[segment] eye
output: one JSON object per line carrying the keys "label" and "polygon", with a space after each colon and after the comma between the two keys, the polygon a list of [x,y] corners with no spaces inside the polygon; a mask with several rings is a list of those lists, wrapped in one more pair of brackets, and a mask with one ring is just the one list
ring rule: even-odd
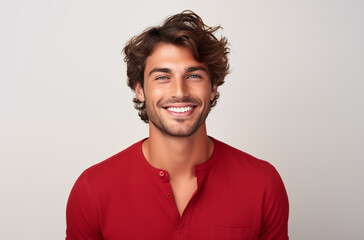
{"label": "eye", "polygon": [[170,79],[166,76],[159,76],[154,79],[156,80],[165,80]]}
{"label": "eye", "polygon": [[187,77],[189,78],[203,78],[199,75],[193,74],[195,75],[191,75]]}

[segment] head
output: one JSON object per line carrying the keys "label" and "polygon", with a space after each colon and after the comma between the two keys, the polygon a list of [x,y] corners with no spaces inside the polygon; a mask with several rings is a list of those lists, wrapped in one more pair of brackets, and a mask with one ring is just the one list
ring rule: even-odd
{"label": "head", "polygon": [[[185,11],[167,18],[161,26],[148,28],[143,33],[132,38],[126,45],[123,50],[125,56],[124,60],[127,64],[127,68],[128,86],[134,91],[137,84],[144,87],[144,76],[146,60],[152,53],[154,48],[160,43],[167,43],[188,48],[191,52],[195,60],[206,65],[208,69],[209,77],[211,82],[211,86],[219,86],[224,83],[224,79],[229,70],[228,57],[229,50],[226,38],[222,37],[220,40],[213,35],[221,26],[211,27],[204,24],[201,18],[196,14],[191,11]],[[146,109],[146,103],[135,96],[133,100],[136,109],[139,110],[139,116],[144,122],[148,123],[149,119]],[[214,97],[210,102],[210,108],[214,107],[219,97],[217,92]]]}

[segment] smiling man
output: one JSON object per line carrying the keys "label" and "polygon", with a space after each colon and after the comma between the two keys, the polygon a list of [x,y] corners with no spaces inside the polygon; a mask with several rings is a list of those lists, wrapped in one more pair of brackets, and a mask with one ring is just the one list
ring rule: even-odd
{"label": "smiling man", "polygon": [[115,240],[130,239],[140,240],[151,239],[190,239],[194,240],[215,239],[287,239],[288,203],[287,195],[281,178],[272,165],[225,144],[207,135],[205,121],[211,108],[215,105],[219,95],[216,89],[223,83],[229,68],[227,56],[229,52],[225,38],[218,39],[213,35],[219,27],[211,28],[204,24],[199,16],[192,12],[186,11],[170,17],[160,26],[148,29],[128,42],[124,49],[129,87],[137,94],[133,100],[142,120],[149,124],[149,136],[112,157],[86,170],[75,183],[69,198],[67,208],[67,240],[94,239],[111,239]]}

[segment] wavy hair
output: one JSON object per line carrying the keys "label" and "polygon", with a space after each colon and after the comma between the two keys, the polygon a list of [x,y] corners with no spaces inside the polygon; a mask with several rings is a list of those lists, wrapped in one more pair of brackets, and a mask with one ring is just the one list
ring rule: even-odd
{"label": "wavy hair", "polygon": [[[181,13],[168,17],[161,26],[148,28],[139,35],[135,36],[128,41],[123,50],[125,55],[124,60],[127,65],[127,84],[135,93],[135,86],[137,82],[143,86],[144,80],[144,74],[146,58],[151,54],[156,44],[160,42],[171,43],[180,46],[184,46],[190,49],[196,61],[207,64],[210,75],[211,85],[215,84],[218,86],[223,85],[225,77],[229,71],[228,55],[230,51],[226,37],[217,38],[214,34],[222,26],[213,27],[207,26],[198,15],[191,11],[186,10]],[[148,123],[149,119],[147,114],[145,102],[140,101],[136,96],[133,98],[134,106],[139,112],[139,116],[144,122]],[[219,97],[219,93],[217,93],[214,99],[210,101],[210,108],[215,106]]]}

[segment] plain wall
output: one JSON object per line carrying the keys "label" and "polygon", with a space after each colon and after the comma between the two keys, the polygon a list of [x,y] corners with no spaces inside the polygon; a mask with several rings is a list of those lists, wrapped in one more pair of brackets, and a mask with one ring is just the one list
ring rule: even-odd
{"label": "plain wall", "polygon": [[120,53],[126,41],[149,26],[160,24],[167,16],[190,8],[200,15],[208,25],[221,25],[225,28],[218,33],[227,37],[231,45],[231,73],[220,88],[221,98],[207,120],[208,134],[218,139],[273,164],[283,177],[290,200],[289,232],[291,239],[301,240],[312,239],[364,239],[364,178],[363,169],[364,127],[364,51],[364,5],[363,1],[323,1],[319,0],[297,1],[174,1],[161,0],[149,1],[41,0],[25,1],[16,0],[0,2],[1,48],[0,119],[0,235],[2,239],[65,239],[65,207],[71,187],[84,169],[105,159],[147,136],[149,127],[139,119],[131,101],[133,95],[126,85],[126,68]]}

